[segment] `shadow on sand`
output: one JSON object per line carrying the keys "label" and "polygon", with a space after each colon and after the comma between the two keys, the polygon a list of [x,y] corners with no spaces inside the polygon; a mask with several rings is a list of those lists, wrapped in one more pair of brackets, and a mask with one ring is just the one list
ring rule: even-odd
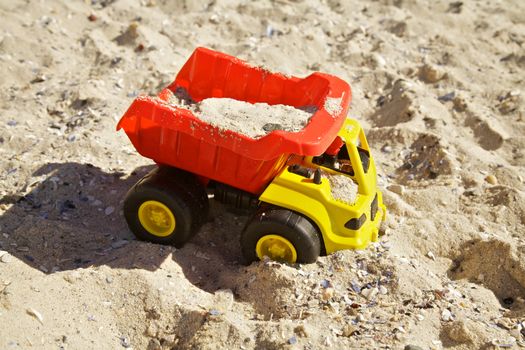
{"label": "shadow on sand", "polygon": [[240,268],[240,257],[239,234],[247,218],[229,213],[212,200],[209,220],[193,238],[181,249],[137,241],[129,230],[121,212],[123,198],[130,187],[154,166],[139,167],[129,175],[120,172],[108,173],[89,164],[64,163],[44,165],[32,175],[37,179],[25,196],[9,195],[0,199],[0,203],[7,204],[9,209],[0,216],[0,229],[4,233],[0,238],[0,248],[32,267],[48,274],[63,271],[104,265],[117,269],[142,269],[155,272],[169,256],[180,266],[188,280],[197,287],[209,292],[229,287],[227,279],[221,277],[224,272],[231,272]]}

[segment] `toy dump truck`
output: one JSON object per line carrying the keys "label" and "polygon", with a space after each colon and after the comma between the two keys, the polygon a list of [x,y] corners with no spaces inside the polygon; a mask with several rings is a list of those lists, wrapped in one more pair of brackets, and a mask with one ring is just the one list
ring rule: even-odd
{"label": "toy dump truck", "polygon": [[[357,121],[346,118],[352,91],[347,83],[336,77],[316,72],[305,78],[291,77],[249,65],[240,59],[204,48],[197,48],[178,74],[174,82],[155,97],[138,96],[118,123],[117,130],[123,129],[136,149],[143,156],[152,159],[158,166],[130,189],[124,201],[124,214],[130,228],[138,238],[157,243],[181,246],[196,233],[207,217],[209,197],[235,207],[253,209],[253,214],[242,231],[240,240],[243,255],[248,262],[265,258],[292,263],[312,263],[321,254],[328,254],[341,249],[362,249],[378,238],[379,227],[386,214],[381,194],[376,185],[376,170],[364,132]],[[210,98],[227,98],[252,104],[261,103],[313,108],[314,112],[306,125],[299,131],[274,130],[255,138],[201,120],[193,110],[170,104],[170,97],[183,90],[195,103]]]}

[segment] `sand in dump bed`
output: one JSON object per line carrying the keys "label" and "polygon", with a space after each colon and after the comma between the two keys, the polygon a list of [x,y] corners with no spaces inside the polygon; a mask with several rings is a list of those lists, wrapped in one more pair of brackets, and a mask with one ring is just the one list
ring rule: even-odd
{"label": "sand in dump bed", "polygon": [[336,200],[339,200],[352,205],[355,201],[358,193],[358,186],[350,177],[343,175],[338,175],[326,174],[325,177],[329,180],[330,184],[332,197]]}
{"label": "sand in dump bed", "polygon": [[324,107],[327,112],[334,117],[341,113],[342,109],[341,104],[343,97],[344,96],[342,96],[338,98],[328,97],[326,98],[324,103]]}
{"label": "sand in dump bed", "polygon": [[280,104],[272,105],[265,103],[253,103],[227,98],[207,98],[197,103],[191,99],[185,90],[179,89],[168,100],[169,104],[179,107],[185,108],[190,110],[200,119],[223,130],[231,130],[253,138],[258,138],[263,136],[274,130],[281,130],[289,132],[297,132],[303,129],[307,125],[309,120],[316,111],[310,107],[298,109],[292,106]]}

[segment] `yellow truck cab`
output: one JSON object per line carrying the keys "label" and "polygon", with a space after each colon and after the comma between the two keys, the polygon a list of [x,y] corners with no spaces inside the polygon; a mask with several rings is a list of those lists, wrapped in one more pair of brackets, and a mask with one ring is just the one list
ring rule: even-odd
{"label": "yellow truck cab", "polygon": [[[377,240],[380,226],[386,215],[386,209],[382,200],[382,195],[376,185],[376,168],[364,133],[358,122],[352,119],[347,118],[337,137],[343,142],[339,151],[336,155],[323,155],[316,157],[291,158],[288,167],[282,170],[262,194],[259,200],[273,205],[290,209],[299,213],[313,221],[320,231],[324,245],[324,251],[328,254],[341,249],[364,249],[369,243]],[[351,178],[357,185],[358,192],[355,200],[351,202],[335,199],[333,195],[329,176],[345,176]],[[279,260],[280,256],[270,256],[270,258]],[[320,179],[315,178],[316,171],[320,175]],[[301,170],[294,172],[294,167]],[[285,256],[294,256],[291,253]]]}

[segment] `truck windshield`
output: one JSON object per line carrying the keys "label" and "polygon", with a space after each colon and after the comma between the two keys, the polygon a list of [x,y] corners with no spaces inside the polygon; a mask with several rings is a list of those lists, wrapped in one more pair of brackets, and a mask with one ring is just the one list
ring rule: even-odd
{"label": "truck windshield", "polygon": [[[320,156],[313,157],[312,162],[319,165],[351,176],[355,176],[354,166],[350,158],[346,143],[340,149],[338,153],[334,155],[330,155],[325,153]],[[368,151],[363,148],[356,146],[360,159],[364,174],[366,174],[368,171],[370,163],[370,156]]]}

